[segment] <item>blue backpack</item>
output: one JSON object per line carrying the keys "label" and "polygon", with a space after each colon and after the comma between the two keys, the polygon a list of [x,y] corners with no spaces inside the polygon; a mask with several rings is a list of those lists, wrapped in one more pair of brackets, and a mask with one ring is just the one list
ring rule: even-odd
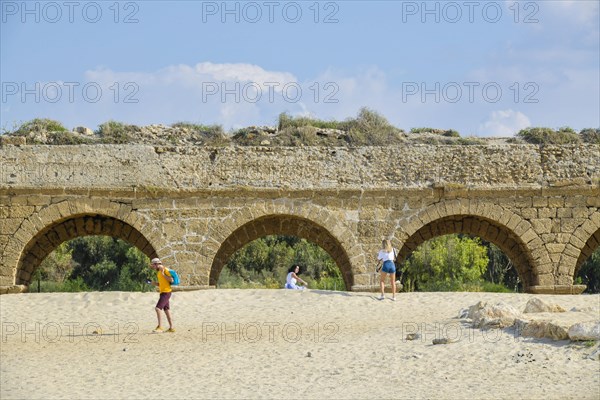
{"label": "blue backpack", "polygon": [[169,269],[169,272],[172,278],[173,278],[173,283],[172,281],[171,285],[178,285],[180,284],[180,280],[179,276],[175,270],[173,269]]}

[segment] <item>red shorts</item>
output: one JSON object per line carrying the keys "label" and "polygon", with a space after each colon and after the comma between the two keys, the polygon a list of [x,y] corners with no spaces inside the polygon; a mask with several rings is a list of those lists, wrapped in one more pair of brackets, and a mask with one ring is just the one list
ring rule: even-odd
{"label": "red shorts", "polygon": [[170,310],[170,308],[169,301],[171,296],[171,292],[162,292],[164,293],[160,293],[160,295],[157,305],[156,303],[156,308],[160,309],[161,310]]}

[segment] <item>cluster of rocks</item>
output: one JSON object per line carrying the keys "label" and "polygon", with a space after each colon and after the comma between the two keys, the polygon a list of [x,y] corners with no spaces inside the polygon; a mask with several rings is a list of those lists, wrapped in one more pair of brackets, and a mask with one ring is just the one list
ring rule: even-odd
{"label": "cluster of rocks", "polygon": [[490,304],[486,302],[480,302],[467,309],[461,310],[458,318],[470,320],[473,327],[485,329],[494,328],[514,328],[517,334],[524,337],[547,338],[554,340],[591,341],[600,341],[600,320],[598,316],[599,311],[590,308],[582,309],[574,308],[568,311],[555,304],[549,304],[538,298],[532,298],[528,302],[523,312],[521,312],[509,304],[503,303]]}
{"label": "cluster of rocks", "polygon": [[[97,131],[81,126],[76,127],[71,131],[49,131],[38,129],[25,132],[0,134],[0,145],[20,145],[33,144],[56,145],[99,144],[135,144],[161,146],[219,146],[230,145],[253,146],[342,146],[365,145],[351,133],[340,129],[324,128],[309,126],[279,129],[273,126],[252,126],[240,129],[227,135],[220,126],[204,126],[182,123],[169,126],[160,124],[141,127],[117,123],[106,123]],[[514,141],[514,139],[493,139],[450,137],[434,132],[406,133],[398,129],[396,133],[385,135],[384,144],[395,145],[406,143],[444,145],[469,144],[497,144]]]}
{"label": "cluster of rocks", "polygon": [[56,145],[99,144],[133,144],[167,146],[211,145],[225,142],[229,140],[220,127],[206,127],[183,124],[171,126],[159,125],[152,125],[141,127],[130,125],[117,124],[113,126],[107,123],[106,128],[95,131],[89,128],[80,126],[75,128],[71,131],[58,131],[32,130],[26,133],[12,134],[7,134],[0,136],[0,145],[20,145],[33,144]]}

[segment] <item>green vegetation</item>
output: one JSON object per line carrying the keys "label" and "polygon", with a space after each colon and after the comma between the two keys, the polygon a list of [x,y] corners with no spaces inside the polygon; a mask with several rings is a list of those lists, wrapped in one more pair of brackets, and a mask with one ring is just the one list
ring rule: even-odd
{"label": "green vegetation", "polygon": [[151,278],[154,273],[148,268],[149,259],[136,248],[121,240],[105,236],[90,236],[77,238],[62,244],[45,259],[35,273],[30,286],[30,291],[40,291],[45,292],[62,291],[66,292],[89,291],[145,291],[149,289],[144,280]]}
{"label": "green vegetation", "polygon": [[231,257],[221,273],[218,284],[219,288],[282,288],[285,282],[289,267],[296,264],[300,265],[302,278],[308,282],[310,288],[317,289],[346,290],[339,269],[331,257],[320,247],[303,239],[291,236],[275,236],[271,235],[252,241],[239,250]]}
{"label": "green vegetation", "polygon": [[[405,291],[458,291],[481,292],[514,292],[522,290],[518,275],[511,262],[501,250],[491,243],[463,235],[447,235],[432,239],[419,246],[399,268],[398,279],[402,279]],[[29,290],[47,292],[60,291],[67,292],[90,291],[145,291],[153,289],[144,284],[145,280],[153,278],[154,272],[148,268],[149,260],[139,250],[120,240],[104,236],[88,236],[63,243],[45,259],[34,275]],[[346,290],[340,271],[332,258],[323,249],[308,241],[290,236],[266,236],[247,244],[233,255],[221,272],[218,284],[219,288],[260,288],[277,289],[283,287],[289,266],[300,264],[302,278],[307,281],[311,289]],[[588,285],[586,293],[600,293],[600,247],[588,259],[581,267],[576,278],[576,283]]]}
{"label": "green vegetation", "polygon": [[134,132],[140,129],[133,125],[129,125],[111,120],[110,121],[100,124],[98,128],[95,133],[100,136],[100,142],[106,144],[125,144],[130,143],[134,140],[130,132]]}
{"label": "green vegetation", "polygon": [[421,127],[423,128],[411,128],[410,133],[412,134],[429,133],[436,134],[447,137],[453,137],[457,138],[460,137],[460,133],[458,131],[450,129],[450,130],[437,129],[433,128]]}
{"label": "green vegetation", "polygon": [[391,144],[396,144],[403,141],[401,138],[402,130],[391,125],[386,118],[376,112],[366,108],[362,108],[355,119],[349,119],[344,123],[348,132],[348,144],[354,146],[368,145],[371,146],[383,146]]}
{"label": "green vegetation", "polygon": [[70,145],[89,144],[94,143],[92,139],[79,136],[69,131],[55,131],[47,133],[48,143],[55,145]]}
{"label": "green vegetation", "polygon": [[575,284],[585,284],[587,287],[584,293],[600,293],[600,248],[598,248],[580,267],[575,279]]}
{"label": "green vegetation", "polygon": [[389,123],[382,115],[363,107],[355,118],[351,118],[344,121],[327,121],[305,117],[293,117],[285,113],[279,115],[277,132],[272,135],[267,135],[248,128],[242,129],[234,133],[232,138],[233,142],[239,145],[259,145],[266,141],[271,145],[288,146],[376,146],[401,143],[405,140],[400,136],[403,132]]}
{"label": "green vegetation", "polygon": [[86,144],[91,142],[90,138],[85,138],[70,131],[57,121],[49,119],[34,119],[24,123],[17,127],[12,131],[3,133],[11,135],[26,137],[28,143],[33,144],[73,145]]}
{"label": "green vegetation", "polygon": [[583,129],[579,134],[583,142],[600,145],[600,129],[596,129],[588,128],[587,129]]}
{"label": "green vegetation", "polygon": [[[93,137],[87,137],[70,131],[57,121],[46,119],[34,119],[9,129],[2,127],[2,134],[27,137],[27,144],[49,144],[70,145],[99,143],[104,144],[129,144],[138,143],[180,146],[191,145],[224,146],[228,145],[253,146],[374,146],[397,145],[409,142],[436,145],[486,145],[487,139],[475,137],[462,137],[458,131],[451,129],[439,129],[428,127],[412,127],[409,134],[394,126],[382,115],[363,106],[355,118],[349,118],[343,121],[331,120],[327,121],[303,116],[295,117],[283,112],[278,117],[277,127],[248,127],[226,134],[221,125],[208,125],[186,122],[177,122],[168,127],[140,127],[111,120],[100,124]],[[531,127],[522,130],[514,137],[506,139],[506,143],[561,144],[572,144],[583,143],[600,144],[600,129],[588,128],[578,133],[571,128],[564,127],[557,130],[541,127]]]}
{"label": "green vegetation", "polygon": [[41,119],[37,118],[30,121],[24,123],[10,133],[16,136],[27,136],[31,132],[39,133],[42,132],[60,132],[69,131],[59,122],[54,120],[48,119]]}
{"label": "green vegetation", "polygon": [[560,145],[567,144],[573,144],[580,143],[581,139],[577,133],[572,128],[564,127],[556,131],[550,128],[540,127],[533,127],[524,129],[518,132],[516,136],[528,143],[535,144],[556,144]]}
{"label": "green vegetation", "polygon": [[278,121],[278,130],[281,131],[291,128],[297,128],[310,126],[311,127],[325,129],[342,129],[342,123],[338,121],[326,121],[304,117],[293,117],[285,113],[280,113]]}
{"label": "green vegetation", "polygon": [[445,235],[428,241],[419,246],[404,263],[403,270],[405,283],[407,291],[442,291],[446,290],[451,291],[462,288],[464,284],[473,284],[482,280],[489,260],[485,247],[481,246],[480,240],[476,238],[462,237],[455,235]]}

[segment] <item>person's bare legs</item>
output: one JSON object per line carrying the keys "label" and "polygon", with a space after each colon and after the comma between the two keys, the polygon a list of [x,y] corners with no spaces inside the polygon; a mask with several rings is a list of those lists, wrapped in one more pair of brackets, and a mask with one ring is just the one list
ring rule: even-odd
{"label": "person's bare legs", "polygon": [[162,326],[161,315],[161,311],[163,311],[156,307],[155,309],[157,316],[158,323],[157,328],[161,328]]}
{"label": "person's bare legs", "polygon": [[169,329],[173,329],[172,317],[171,316],[170,309],[165,309],[164,311],[167,318],[167,320],[169,324]]}
{"label": "person's bare legs", "polygon": [[395,273],[389,274],[390,276],[391,285],[392,289],[392,300],[396,301],[395,300],[396,294],[396,286],[395,277]]}
{"label": "person's bare legs", "polygon": [[385,284],[385,279],[386,273],[382,271],[381,270],[380,277],[380,286],[381,296],[382,300],[384,298]]}

